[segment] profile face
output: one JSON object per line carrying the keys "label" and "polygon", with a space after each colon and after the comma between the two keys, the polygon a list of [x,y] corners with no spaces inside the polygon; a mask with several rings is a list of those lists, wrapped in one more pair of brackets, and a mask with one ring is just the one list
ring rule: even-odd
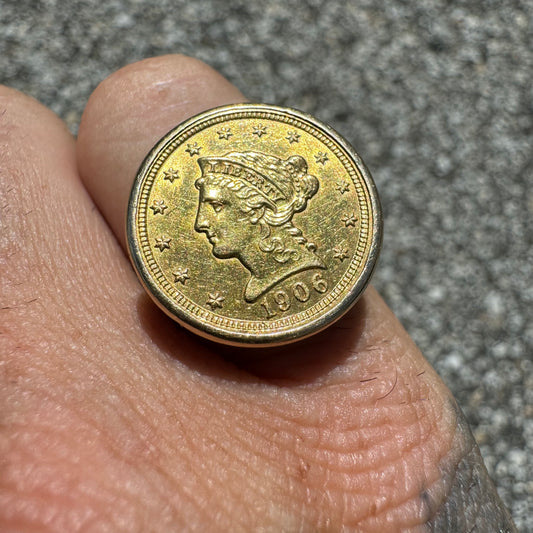
{"label": "profile face", "polygon": [[207,182],[199,187],[199,201],[197,214],[194,227],[197,232],[205,233],[213,248],[213,254],[218,258],[226,258],[239,257],[243,249],[248,246],[253,238],[256,228],[249,222],[248,217],[239,207],[240,200],[229,189],[210,184]]}

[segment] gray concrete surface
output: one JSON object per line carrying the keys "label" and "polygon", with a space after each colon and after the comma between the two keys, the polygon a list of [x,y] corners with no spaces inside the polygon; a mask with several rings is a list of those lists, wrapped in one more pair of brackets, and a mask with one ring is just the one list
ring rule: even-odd
{"label": "gray concrete surface", "polygon": [[35,96],[62,116],[74,133],[89,94],[98,82],[120,66],[142,58],[177,51],[201,58],[230,78],[250,99],[300,108],[330,123],[353,143],[373,172],[383,199],[386,229],[383,253],[374,282],[458,399],[470,421],[491,474],[521,531],[533,531],[533,149],[533,2],[483,0],[441,1],[242,0],[230,1],[112,0],[106,1],[0,0],[0,81]]}

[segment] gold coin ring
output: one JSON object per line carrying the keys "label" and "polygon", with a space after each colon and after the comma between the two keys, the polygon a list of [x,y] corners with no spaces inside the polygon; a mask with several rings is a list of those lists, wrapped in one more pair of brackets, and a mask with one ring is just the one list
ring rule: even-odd
{"label": "gold coin ring", "polygon": [[331,128],[312,117],[296,110],[261,104],[239,104],[216,108],[200,114],[179,125],[160,140],[144,160],[137,174],[129,200],[127,220],[127,243],[134,268],[148,293],[162,310],[184,327],[209,339],[233,345],[262,346],[280,345],[306,337],[326,328],[350,309],[365,289],[375,267],[382,239],[382,216],[377,192],[369,171],[350,144]]}

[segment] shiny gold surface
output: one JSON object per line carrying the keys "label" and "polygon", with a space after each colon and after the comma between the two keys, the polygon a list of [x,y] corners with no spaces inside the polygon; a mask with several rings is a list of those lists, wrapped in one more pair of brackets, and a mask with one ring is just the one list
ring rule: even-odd
{"label": "shiny gold surface", "polygon": [[169,133],[156,145],[139,170],[130,199],[127,228],[128,245],[134,266],[147,291],[164,311],[186,327],[201,335],[230,344],[264,345],[283,344],[319,331],[338,318],[352,306],[367,285],[378,255],[382,229],[379,201],[371,176],[361,160],[347,142],[330,128],[309,116],[294,110],[265,105],[241,104],[214,109],[192,118]]}

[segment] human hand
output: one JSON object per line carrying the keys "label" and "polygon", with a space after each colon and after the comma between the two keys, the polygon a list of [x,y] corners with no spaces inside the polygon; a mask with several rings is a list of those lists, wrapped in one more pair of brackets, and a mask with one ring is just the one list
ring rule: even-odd
{"label": "human hand", "polygon": [[0,456],[0,530],[5,531],[449,531],[515,531],[488,475],[466,423],[451,395],[372,287],[350,313],[323,333],[294,345],[253,351],[220,346],[196,338],[172,322],[145,296],[124,252],[124,217],[134,173],[151,146],[173,126],[197,112],[219,105],[243,101],[243,96],[225,80],[200,62],[176,55],[138,62],[117,72],[98,87],[87,104],[76,143],[56,116],[31,99],[5,87],[0,90],[1,258],[2,366]]}

